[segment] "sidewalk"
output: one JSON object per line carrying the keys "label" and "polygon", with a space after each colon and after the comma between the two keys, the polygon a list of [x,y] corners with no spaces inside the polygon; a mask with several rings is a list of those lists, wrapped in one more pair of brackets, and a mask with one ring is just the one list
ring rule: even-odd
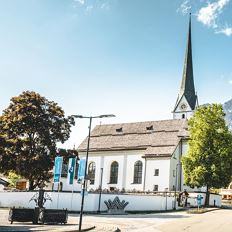
{"label": "sidewalk", "polygon": [[[46,224],[42,225],[38,224],[33,224],[29,222],[13,222],[13,224],[11,224],[8,220],[9,209],[0,209],[0,230],[1,232],[5,231],[18,232],[39,231],[56,231],[65,232],[78,231],[78,229],[79,215],[70,215],[68,219],[68,223],[64,225],[62,224]],[[83,223],[82,229],[83,231],[87,231],[89,229],[94,227],[94,225],[88,224]]]}

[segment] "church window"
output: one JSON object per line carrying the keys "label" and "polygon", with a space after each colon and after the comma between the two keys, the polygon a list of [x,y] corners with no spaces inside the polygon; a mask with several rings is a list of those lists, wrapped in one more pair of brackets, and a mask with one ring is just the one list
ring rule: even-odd
{"label": "church window", "polygon": [[110,174],[110,183],[113,184],[117,184],[118,180],[118,162],[114,161],[111,165]]}
{"label": "church window", "polygon": [[154,176],[159,176],[159,169],[155,169],[154,172]]}
{"label": "church window", "polygon": [[61,177],[66,177],[68,172],[68,164],[63,164],[62,166]]}
{"label": "church window", "polygon": [[90,181],[90,185],[93,185],[95,182],[95,173],[96,167],[94,162],[91,162],[88,167],[88,176]]}
{"label": "church window", "polygon": [[173,177],[175,177],[175,170],[173,170]]}
{"label": "church window", "polygon": [[158,185],[154,185],[153,191],[158,191]]}
{"label": "church window", "polygon": [[76,163],[76,167],[75,174],[74,178],[77,179],[78,177],[79,163]]}
{"label": "church window", "polygon": [[185,114],[182,114],[182,119],[184,119],[185,118]]}
{"label": "church window", "polygon": [[133,183],[136,184],[141,184],[142,182],[142,162],[140,161],[136,161],[134,165],[134,179]]}

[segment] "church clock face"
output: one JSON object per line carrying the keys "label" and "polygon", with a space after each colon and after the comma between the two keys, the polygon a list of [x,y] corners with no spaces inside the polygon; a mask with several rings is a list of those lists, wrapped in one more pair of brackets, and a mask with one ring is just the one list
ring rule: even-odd
{"label": "church clock face", "polygon": [[187,105],[183,103],[184,104],[180,104],[182,105],[180,106],[182,110],[185,110],[187,107]]}

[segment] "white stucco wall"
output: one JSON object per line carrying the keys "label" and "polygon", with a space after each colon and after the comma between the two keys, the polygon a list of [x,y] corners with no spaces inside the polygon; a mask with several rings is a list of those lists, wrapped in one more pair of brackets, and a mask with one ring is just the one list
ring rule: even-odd
{"label": "white stucco wall", "polygon": [[[95,182],[91,186],[89,182],[87,187],[87,189],[98,189],[100,185],[101,173],[101,167],[103,170],[102,189],[110,189],[110,186],[121,190],[122,189],[128,190],[153,191],[154,185],[158,185],[158,191],[164,191],[168,190],[171,191],[173,190],[173,186],[177,185],[177,190],[183,191],[185,188],[188,191],[194,190],[184,184],[183,170],[181,170],[181,165],[176,165],[180,163],[181,155],[185,155],[187,153],[188,145],[186,140],[182,140],[177,147],[172,157],[168,158],[163,158],[147,159],[147,161],[143,158],[142,158],[144,150],[110,151],[94,152],[90,152],[89,155],[88,163],[95,162],[96,167],[95,178]],[[133,184],[134,172],[134,165],[136,161],[141,161],[143,165],[142,176],[142,184]],[[118,184],[110,184],[110,168],[113,161],[117,161],[119,165],[118,170]],[[63,190],[68,191],[80,191],[81,185],[77,183],[76,178],[74,181],[74,187],[68,185],[65,178],[60,178],[63,183]],[[154,170],[159,168],[159,176],[154,176]],[[80,158],[84,157],[87,155],[81,151]],[[177,168],[177,179],[173,174],[174,170],[176,176],[176,166]],[[198,191],[201,189],[193,189]],[[46,189],[51,189],[51,186]],[[146,165],[146,171],[144,170]],[[180,179],[180,173],[182,176]],[[143,182],[145,177],[145,183]]]}
{"label": "white stucco wall", "polygon": [[[170,159],[170,165],[169,182],[169,191],[173,191],[175,188],[175,186],[178,191],[179,187],[178,189],[179,184],[179,180],[178,182],[179,178],[179,174],[178,171],[176,174],[176,167],[179,168],[179,164],[177,167],[176,165],[180,163],[179,160],[179,145],[178,145],[175,150],[174,154],[173,155]],[[177,174],[178,176],[176,176]]]}
{"label": "white stucco wall", "polygon": [[[170,169],[169,171],[170,165],[170,158],[157,158],[155,159],[147,159],[146,175],[145,190],[153,191],[154,187],[154,185],[158,185],[158,191],[164,191],[168,189],[169,189],[169,183]],[[155,169],[159,169],[159,176],[155,176],[154,173]]]}
{"label": "white stucco wall", "polygon": [[[137,154],[135,152],[131,152],[131,154],[128,154],[127,157],[126,174],[127,172],[126,178],[126,182],[125,189],[135,189],[143,191],[144,176],[145,172],[145,159],[140,157],[142,157],[142,154],[138,154],[142,152],[140,150]],[[137,161],[139,160],[141,161],[143,165],[142,174],[142,183],[140,184],[135,184],[133,183],[134,177],[134,165],[136,161]]]}
{"label": "white stucco wall", "polygon": [[[175,170],[176,164],[178,160],[179,156],[179,149],[177,148],[175,154],[176,159],[170,162],[170,158],[163,158],[149,159],[145,162],[145,158],[142,158],[143,152],[142,150],[134,151],[94,152],[89,153],[89,158],[88,163],[95,162],[96,166],[95,183],[94,185],[88,185],[88,189],[95,189],[99,187],[100,183],[100,171],[102,167],[103,169],[102,189],[109,189],[110,187],[114,187],[118,189],[132,190],[134,189],[142,191],[153,191],[154,185],[158,185],[158,191],[172,190],[173,185],[175,185],[175,177],[173,177],[173,170]],[[142,184],[133,184],[134,172],[134,166],[135,162],[140,160],[143,164],[142,177]],[[117,161],[119,165],[118,174],[118,184],[109,184],[110,176],[110,168],[113,161]],[[159,168],[159,176],[154,176],[154,170]],[[80,153],[80,157],[85,157],[85,153]],[[146,167],[146,174],[145,171],[145,165]],[[144,176],[145,178],[145,184],[144,181]]]}
{"label": "white stucco wall", "polygon": [[[96,189],[100,186],[101,168],[103,168],[102,189],[109,189],[110,187],[114,187],[118,189],[122,189],[131,190],[135,189],[139,190],[143,190],[144,171],[145,165],[145,161],[142,157],[142,151],[122,151],[108,152],[90,152],[89,155],[88,163],[95,162],[96,166],[95,181],[94,185],[88,185],[88,188]],[[142,182],[141,184],[133,184],[134,172],[134,163],[139,160],[143,163]],[[118,180],[117,184],[113,184],[109,183],[110,181],[110,171],[111,165],[114,161],[118,162],[119,166],[118,167]],[[80,158],[85,157],[85,153],[80,153]]]}

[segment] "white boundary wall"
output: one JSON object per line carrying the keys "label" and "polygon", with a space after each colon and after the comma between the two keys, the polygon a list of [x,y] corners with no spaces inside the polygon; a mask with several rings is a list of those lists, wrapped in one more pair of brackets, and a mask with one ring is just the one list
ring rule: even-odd
{"label": "white boundary wall", "polygon": [[[204,205],[205,201],[206,194],[204,193],[190,193],[188,199],[188,204],[189,202],[191,206],[195,207],[199,206],[197,204],[197,195],[201,195],[203,197],[202,200],[202,205]],[[209,205],[212,206],[221,207],[222,203],[222,197],[220,195],[216,194],[210,194]]]}
{"label": "white boundary wall", "polygon": [[[102,194],[101,201],[101,211],[107,210],[106,206],[104,201],[109,199],[113,200],[117,195],[121,201],[124,200],[129,202],[125,209],[127,211],[162,211],[169,210],[173,209],[174,201],[174,197],[172,196],[143,195],[128,194]],[[52,201],[47,201],[44,206],[49,209],[53,209],[57,208],[61,209],[66,208],[69,210],[80,211],[81,201],[81,197],[80,193],[73,193],[73,199],[71,192],[60,192],[59,194],[56,192],[47,192],[52,199]],[[35,208],[35,201],[28,202],[36,192],[0,192],[0,207],[16,207]],[[89,193],[85,196],[84,211],[92,212],[96,212],[98,209],[99,198],[99,194],[93,193]],[[221,196],[212,194],[210,198],[210,205],[214,206],[214,198],[216,201],[216,206],[221,206]],[[187,200],[192,206],[196,206],[196,201],[193,195]],[[200,194],[204,197],[204,193]]]}
{"label": "white boundary wall", "polygon": [[[111,199],[113,201],[117,195],[121,201],[124,200],[129,202],[125,209],[129,211],[158,211],[169,210],[173,208],[174,201],[174,197],[157,196],[147,195],[113,194],[102,194],[101,201],[101,212],[108,209],[103,201]],[[66,208],[69,210],[80,211],[81,199],[80,193],[74,193],[72,198],[72,193],[62,192],[58,193],[56,192],[47,192],[52,199],[52,202],[48,200],[45,204],[45,208]],[[28,202],[36,192],[0,192],[0,207],[16,207],[35,208],[35,201]],[[99,194],[89,193],[85,196],[84,211],[91,211],[93,212],[98,210]],[[72,207],[71,204],[71,198],[72,200]]]}

